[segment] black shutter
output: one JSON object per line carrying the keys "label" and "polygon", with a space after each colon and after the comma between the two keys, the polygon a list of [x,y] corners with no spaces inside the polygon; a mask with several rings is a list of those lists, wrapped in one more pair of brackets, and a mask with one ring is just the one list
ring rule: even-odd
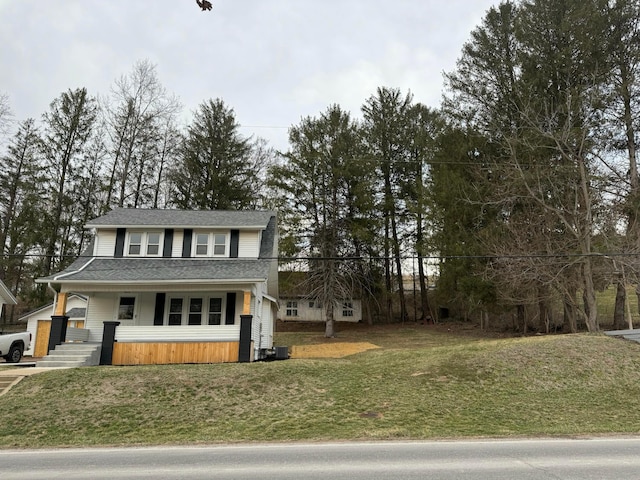
{"label": "black shutter", "polygon": [[236,292],[228,292],[227,295],[226,301],[225,324],[230,325],[234,324],[235,319],[236,297]]}
{"label": "black shutter", "polygon": [[158,326],[163,325],[164,313],[164,307],[165,303],[166,295],[165,293],[156,293],[156,299],[154,317],[154,326]]}
{"label": "black shutter", "polygon": [[114,257],[118,258],[122,258],[124,253],[124,247],[125,241],[126,229],[122,228],[118,228],[116,234],[116,243],[115,248]]}
{"label": "black shutter", "polygon": [[233,258],[238,258],[239,242],[239,230],[231,230],[230,241],[230,257]]}
{"label": "black shutter", "polygon": [[182,255],[183,258],[187,258],[191,257],[191,249],[193,230],[191,229],[185,229],[184,232],[183,244]]}
{"label": "black shutter", "polygon": [[172,257],[173,239],[174,229],[165,229],[164,240],[163,253],[163,257],[168,258]]}

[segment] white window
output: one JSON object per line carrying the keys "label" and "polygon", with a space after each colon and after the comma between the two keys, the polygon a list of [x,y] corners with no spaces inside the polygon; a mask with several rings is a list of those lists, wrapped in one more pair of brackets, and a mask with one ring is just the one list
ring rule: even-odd
{"label": "white window", "polygon": [[228,245],[227,235],[223,233],[206,233],[202,232],[194,234],[194,246],[195,256],[227,256],[227,243]]}
{"label": "white window", "polygon": [[313,301],[309,301],[309,308],[312,309],[322,309],[322,302],[311,300]]}
{"label": "white window", "polygon": [[202,325],[203,303],[203,298],[191,298],[189,304],[188,325]]}
{"label": "white window", "polygon": [[118,307],[117,318],[119,320],[133,320],[135,317],[135,306],[136,296],[121,296],[119,299],[119,303]]}
{"label": "white window", "polygon": [[128,254],[132,256],[137,256],[141,254],[142,242],[142,233],[138,232],[131,232],[129,235],[129,239]]}
{"label": "white window", "polygon": [[208,254],[209,238],[209,234],[196,234],[196,244],[195,251],[197,256],[207,256]]}
{"label": "white window", "polygon": [[147,243],[146,252],[147,256],[158,256],[160,253],[161,234],[158,232],[148,232],[147,235]]}
{"label": "white window", "polygon": [[128,256],[159,256],[161,253],[161,245],[163,236],[161,232],[128,232],[127,251]]}
{"label": "white window", "polygon": [[192,297],[188,298],[180,297],[171,297],[168,301],[168,311],[165,323],[169,325],[201,325],[205,324],[212,325],[221,325],[224,311],[224,305],[222,297]]}
{"label": "white window", "polygon": [[354,315],[353,303],[351,302],[344,302],[343,305],[342,312],[342,316],[345,317],[353,317]]}
{"label": "white window", "polygon": [[181,325],[182,323],[183,298],[171,298],[169,304],[168,325]]}
{"label": "white window", "polygon": [[209,299],[208,324],[211,325],[221,325],[222,321],[222,298],[218,297],[213,297]]}
{"label": "white window", "polygon": [[286,316],[289,317],[297,317],[298,315],[298,302],[296,301],[287,301],[286,304]]}
{"label": "white window", "polygon": [[213,254],[216,256],[224,256],[226,253],[226,235],[222,234],[213,234]]}

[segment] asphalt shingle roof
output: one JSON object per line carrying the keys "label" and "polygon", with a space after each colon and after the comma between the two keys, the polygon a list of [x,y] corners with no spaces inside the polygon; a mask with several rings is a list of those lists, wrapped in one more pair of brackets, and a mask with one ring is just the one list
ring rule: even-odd
{"label": "asphalt shingle roof", "polygon": [[86,308],[84,308],[77,307],[71,309],[66,312],[66,316],[70,318],[85,318],[86,316]]}
{"label": "asphalt shingle roof", "polygon": [[[93,283],[98,282],[119,282],[123,283],[136,282],[189,281],[198,282],[202,281],[257,280],[267,280],[270,260],[222,259],[141,258],[96,258],[90,262],[88,258],[81,262],[77,261],[63,272],[49,277],[39,279],[39,281],[88,282]],[[86,264],[83,269],[76,269]]]}
{"label": "asphalt shingle roof", "polygon": [[258,228],[262,230],[262,239],[259,259],[233,258],[163,258],[155,257],[93,258],[87,251],[63,271],[47,277],[37,279],[39,283],[50,282],[126,283],[135,282],[146,282],[150,283],[182,281],[189,282],[212,282],[252,280],[267,280],[277,241],[275,212],[266,211],[191,211],[128,209],[120,208],[113,211],[88,223],[87,227],[106,227],[151,226],[175,228],[181,227],[186,228],[202,226],[223,226],[227,228]]}
{"label": "asphalt shingle roof", "polygon": [[235,228],[247,228],[252,227],[265,228],[275,213],[271,211],[197,211],[150,209],[137,209],[117,208],[104,215],[86,223],[86,228],[104,227],[121,228],[130,227],[151,227],[174,228],[214,227]]}

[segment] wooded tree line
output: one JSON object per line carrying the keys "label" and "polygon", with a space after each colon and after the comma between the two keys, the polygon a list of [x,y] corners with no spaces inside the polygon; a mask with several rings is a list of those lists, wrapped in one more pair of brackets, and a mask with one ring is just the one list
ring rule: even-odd
{"label": "wooded tree line", "polygon": [[[464,47],[455,69],[445,75],[446,94],[437,111],[413,102],[412,96],[382,87],[362,105],[362,120],[354,123],[337,105],[290,130],[290,150],[273,181],[289,196],[281,209],[294,219],[286,222],[297,240],[307,239],[308,255],[329,259],[318,263],[309,281],[322,298],[357,284],[363,297],[374,298],[379,317],[408,319],[403,277],[411,258],[417,260],[419,287],[418,316],[437,315],[428,299],[451,309],[456,316],[487,322],[489,318],[508,315],[512,326],[524,331],[600,329],[596,292],[613,285],[617,290],[613,327],[624,328],[632,321],[625,285],[638,282],[640,186],[636,160],[640,106],[640,40],[639,36],[640,4],[637,0],[524,0],[503,2],[489,10]],[[427,297],[425,257],[438,258],[437,291]],[[339,261],[343,257],[358,257],[358,262]]]}
{"label": "wooded tree line", "polygon": [[[243,137],[233,110],[220,99],[202,101],[184,128],[181,124],[182,106],[161,84],[154,65],[147,61],[138,61],[130,73],[115,80],[109,92],[102,96],[93,96],[84,88],[70,89],[54,99],[39,121],[33,119],[19,120],[11,118],[8,95],[0,97],[0,123],[4,140],[0,155],[0,243],[3,247],[0,277],[21,302],[21,312],[40,305],[51,295],[40,285],[34,284],[33,279],[59,271],[84,251],[90,241],[83,226],[88,221],[116,207],[206,209],[242,209],[255,207],[260,204],[266,166],[274,152],[270,151],[263,140]],[[9,309],[9,320],[15,320],[18,311]]]}
{"label": "wooded tree line", "polygon": [[[639,0],[523,0],[503,2],[488,11],[465,45],[454,70],[445,75],[446,92],[442,104],[434,109],[416,102],[410,92],[380,86],[363,104],[357,117],[336,104],[290,128],[287,152],[275,153],[264,140],[242,137],[232,109],[219,99],[203,101],[186,128],[179,128],[180,105],[159,83],[153,65],[140,61],[130,74],[117,80],[108,96],[93,98],[83,89],[66,92],[53,102],[40,123],[30,119],[18,124],[2,156],[0,222],[5,254],[2,272],[5,283],[25,301],[41,300],[43,292],[33,287],[32,278],[59,269],[88,244],[81,225],[114,206],[222,209],[273,208],[279,212],[283,268],[300,268],[309,272],[307,291],[327,309],[327,336],[333,333],[333,310],[342,299],[354,296],[364,299],[365,319],[382,321],[436,318],[435,306],[447,306],[458,316],[482,320],[513,312],[518,329],[599,330],[596,291],[612,285],[617,288],[615,327],[626,327],[630,311],[625,285],[638,282],[640,184],[636,160],[639,121],[640,9]],[[406,274],[416,274],[417,296],[405,293]],[[431,292],[429,282],[437,271],[437,288]]]}

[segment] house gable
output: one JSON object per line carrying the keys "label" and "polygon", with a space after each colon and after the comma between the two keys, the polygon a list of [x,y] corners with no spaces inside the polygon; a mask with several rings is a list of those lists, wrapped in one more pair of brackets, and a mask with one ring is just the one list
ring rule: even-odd
{"label": "house gable", "polygon": [[275,214],[271,212],[193,212],[169,210],[141,210],[118,209],[88,223],[86,227],[94,230],[95,241],[92,253],[98,257],[111,257],[116,258],[135,257],[190,258],[259,258],[263,253],[263,231],[268,230],[266,252],[269,257],[273,255],[273,238],[275,231]]}

